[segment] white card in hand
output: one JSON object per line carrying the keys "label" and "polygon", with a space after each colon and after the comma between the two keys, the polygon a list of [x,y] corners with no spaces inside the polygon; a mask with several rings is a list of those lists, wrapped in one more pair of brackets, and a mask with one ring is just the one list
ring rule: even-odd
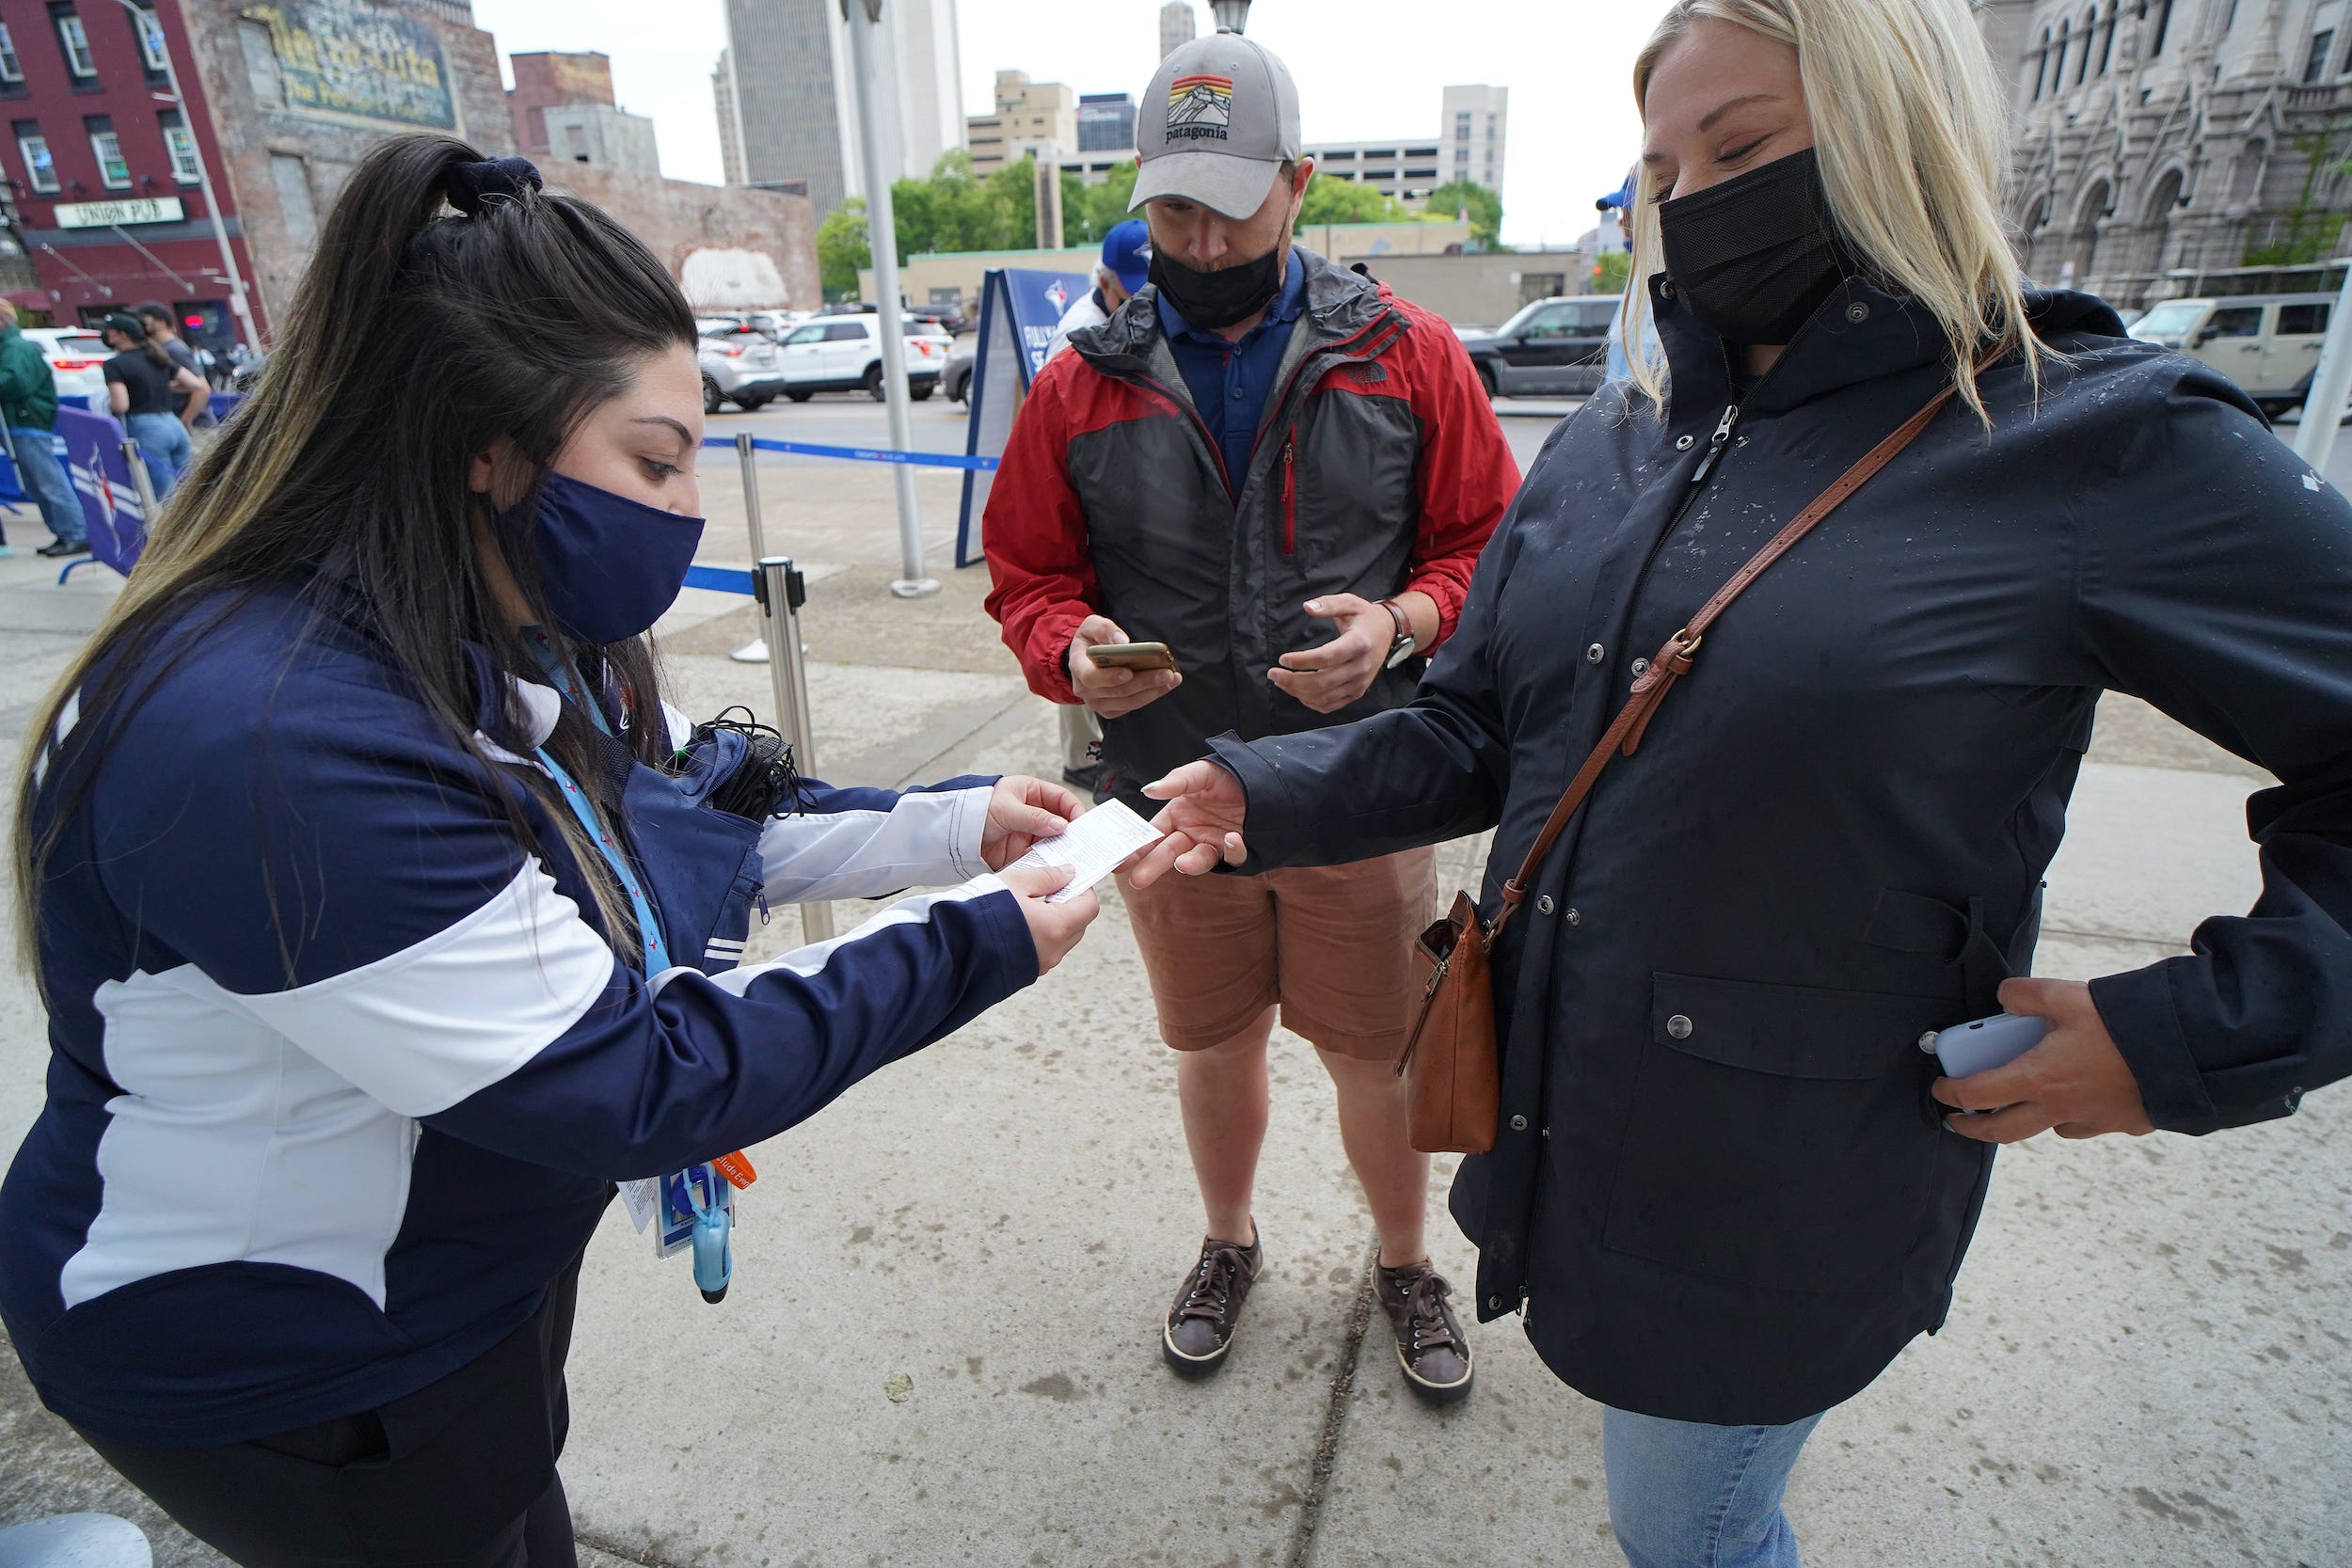
{"label": "white card in hand", "polygon": [[1101,880],[1130,857],[1156,843],[1163,836],[1129,807],[1116,800],[1103,803],[1081,815],[1062,835],[1039,843],[1006,869],[1035,866],[1073,868],[1070,881],[1045,898],[1045,902],[1060,905]]}

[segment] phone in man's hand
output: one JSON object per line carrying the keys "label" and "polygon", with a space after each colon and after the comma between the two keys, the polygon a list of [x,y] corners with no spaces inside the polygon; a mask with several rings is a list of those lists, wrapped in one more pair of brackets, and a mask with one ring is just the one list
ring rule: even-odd
{"label": "phone in man's hand", "polygon": [[1084,650],[1091,662],[1099,668],[1117,669],[1142,672],[1176,670],[1177,666],[1170,650],[1161,641],[1093,644]]}

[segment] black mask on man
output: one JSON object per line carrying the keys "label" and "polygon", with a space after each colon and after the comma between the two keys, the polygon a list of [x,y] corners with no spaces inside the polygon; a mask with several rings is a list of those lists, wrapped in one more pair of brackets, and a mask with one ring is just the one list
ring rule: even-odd
{"label": "black mask on man", "polygon": [[1162,247],[1153,245],[1149,279],[1170,302],[1188,325],[1213,331],[1234,325],[1269,305],[1281,289],[1287,266],[1287,249],[1279,244],[1263,258],[1213,271],[1200,271],[1176,261]]}
{"label": "black mask on man", "polygon": [[1815,152],[1808,148],[1705,190],[1663,202],[1659,210],[1666,269],[1678,297],[1699,322],[1727,341],[1738,344],[1785,344],[1851,270],[1851,260],[1836,236]]}

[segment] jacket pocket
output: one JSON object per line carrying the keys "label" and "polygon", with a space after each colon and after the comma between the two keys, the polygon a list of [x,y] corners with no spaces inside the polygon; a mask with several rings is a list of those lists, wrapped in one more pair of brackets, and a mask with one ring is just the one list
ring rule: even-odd
{"label": "jacket pocket", "polygon": [[1918,1043],[1924,1034],[1960,1022],[1951,1000],[1739,982],[1654,974],[1653,1003],[1603,1233],[1607,1247],[1689,1271],[1767,1289],[1820,1292],[1878,1291],[1941,1276],[1953,1238],[1938,1243],[1934,1198],[1946,1180],[1962,1174],[1943,1146],[1957,1141],[1919,1115],[1919,1095],[1932,1069]]}

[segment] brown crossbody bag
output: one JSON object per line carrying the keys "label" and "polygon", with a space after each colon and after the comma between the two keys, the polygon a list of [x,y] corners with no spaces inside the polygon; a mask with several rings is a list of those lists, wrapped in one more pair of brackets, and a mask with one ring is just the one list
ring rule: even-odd
{"label": "brown crossbody bag", "polygon": [[1423,1152],[1482,1153],[1494,1146],[1500,1111],[1499,1064],[1489,958],[1495,943],[1523,899],[1539,867],[1614,754],[1632,755],[1667,693],[1692,668],[1709,626],[1742,592],[1921,433],[1953,394],[1947,387],[1836,480],[1749,560],[1659,652],[1634,683],[1629,697],[1566,788],[1516,873],[1502,888],[1502,906],[1491,924],[1483,921],[1473,895],[1458,891],[1449,914],[1427,927],[1414,944],[1417,957],[1428,972],[1420,1008],[1394,1071],[1407,1079],[1410,1142]]}

